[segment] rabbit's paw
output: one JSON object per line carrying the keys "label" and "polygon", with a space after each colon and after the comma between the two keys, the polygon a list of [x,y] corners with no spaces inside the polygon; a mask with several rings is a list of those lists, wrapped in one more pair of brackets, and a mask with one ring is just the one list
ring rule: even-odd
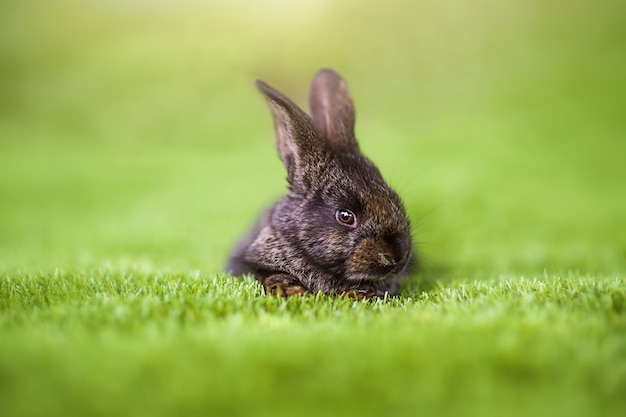
{"label": "rabbit's paw", "polygon": [[374,292],[366,290],[358,289],[352,289],[342,293],[341,296],[345,298],[360,300],[370,300],[375,297],[378,296]]}
{"label": "rabbit's paw", "polygon": [[300,281],[296,278],[288,274],[276,274],[268,277],[264,282],[264,286],[266,293],[284,297],[288,297],[296,295],[302,295],[306,293],[306,289],[301,285]]}

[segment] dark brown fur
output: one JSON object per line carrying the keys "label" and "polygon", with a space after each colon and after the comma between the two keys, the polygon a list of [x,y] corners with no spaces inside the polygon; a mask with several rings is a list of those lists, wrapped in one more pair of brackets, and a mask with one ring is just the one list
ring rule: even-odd
{"label": "dark brown fur", "polygon": [[[313,80],[309,96],[312,118],[286,97],[262,81],[257,81],[257,86],[268,102],[274,121],[277,148],[288,173],[289,193],[263,214],[255,227],[238,243],[229,260],[227,270],[235,275],[252,274],[263,284],[266,291],[286,296],[311,292],[335,293],[362,298],[397,294],[403,277],[413,262],[409,221],[399,197],[384,181],[379,171],[370,160],[361,154],[354,133],[355,114],[351,98],[344,80],[333,70],[321,69]],[[354,228],[338,223],[334,214],[341,209],[348,209],[357,215],[357,224]]]}

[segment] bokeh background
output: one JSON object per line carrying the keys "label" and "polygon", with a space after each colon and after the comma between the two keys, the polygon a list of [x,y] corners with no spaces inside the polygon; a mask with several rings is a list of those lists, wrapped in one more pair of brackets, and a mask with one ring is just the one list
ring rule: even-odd
{"label": "bokeh background", "polygon": [[623,269],[626,253],[626,163],[625,7],[621,1],[382,1],[138,1],[24,1],[0,5],[0,196],[0,260],[7,268],[110,264],[219,272],[233,242],[253,221],[259,210],[282,195],[285,175],[275,152],[270,115],[252,80],[262,77],[304,106],[310,80],[319,67],[332,66],[348,80],[357,108],[357,134],[363,148],[405,199],[424,258],[424,269],[436,275],[537,271],[545,268],[583,271]]}

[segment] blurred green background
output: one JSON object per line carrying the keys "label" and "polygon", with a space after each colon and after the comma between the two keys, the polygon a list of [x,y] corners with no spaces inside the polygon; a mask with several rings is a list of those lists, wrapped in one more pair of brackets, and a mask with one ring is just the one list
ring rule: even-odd
{"label": "blurred green background", "polygon": [[[281,415],[272,409],[286,383],[286,401],[296,403],[304,390],[303,412],[320,416],[315,404],[330,404],[347,415],[357,401],[359,415],[377,415],[397,403],[396,415],[421,407],[426,415],[442,406],[453,413],[472,406],[485,415],[493,405],[524,415],[556,410],[563,415],[588,415],[600,403],[617,416],[624,380],[623,284],[626,260],[626,4],[616,0],[497,1],[493,0],[351,1],[122,1],[20,0],[0,3],[0,268],[6,297],[0,322],[0,395],[19,399],[14,410],[46,411],[46,404],[72,403],[77,415],[180,411],[181,402],[201,414],[201,401],[207,394],[218,412],[245,414],[262,404],[258,415]],[[260,77],[306,107],[309,82],[319,67],[333,67],[347,79],[357,108],[357,135],[363,149],[405,200],[424,263],[406,297],[389,305],[357,306],[330,298],[281,301],[263,297],[253,283],[213,279],[221,270],[232,246],[262,209],[285,192],[285,172],[275,152],[270,113],[252,82]],[[136,396],[153,405],[147,412],[131,400]]]}
{"label": "blurred green background", "polygon": [[357,133],[363,148],[405,199],[428,270],[450,273],[561,270],[623,270],[626,254],[625,131],[626,69],[624,7],[621,1],[393,1],[381,2],[279,1],[37,1],[3,2],[1,8],[0,146],[0,261],[7,267],[109,264],[140,264],[146,267],[219,271],[233,242],[249,226],[259,210],[282,195],[285,175],[274,150],[270,114],[253,85],[254,78],[266,79],[305,107],[309,81],[319,67],[334,66],[349,82],[357,108]]}

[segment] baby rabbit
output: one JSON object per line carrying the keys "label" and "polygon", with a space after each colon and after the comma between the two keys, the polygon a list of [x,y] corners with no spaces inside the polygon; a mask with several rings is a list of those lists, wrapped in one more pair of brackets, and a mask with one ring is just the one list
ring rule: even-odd
{"label": "baby rabbit", "polygon": [[273,116],[278,153],[287,171],[289,191],[281,200],[262,214],[257,224],[237,245],[231,255],[226,269],[235,275],[252,274],[261,282],[267,292],[288,296],[307,292],[345,295],[363,298],[398,294],[402,278],[410,268],[413,256],[409,222],[400,198],[385,182],[376,166],[361,153],[354,132],[355,112],[346,82],[332,69],[321,69],[313,79],[309,97],[312,118],[285,96],[261,80],[257,80],[256,85],[266,99]]}

